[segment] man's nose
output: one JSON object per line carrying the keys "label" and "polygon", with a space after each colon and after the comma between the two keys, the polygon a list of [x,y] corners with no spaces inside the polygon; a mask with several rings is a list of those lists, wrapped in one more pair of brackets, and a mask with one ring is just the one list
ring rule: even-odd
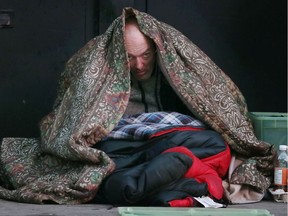
{"label": "man's nose", "polygon": [[138,56],[135,60],[135,67],[138,69],[142,69],[143,65],[143,62],[141,58],[139,57]]}

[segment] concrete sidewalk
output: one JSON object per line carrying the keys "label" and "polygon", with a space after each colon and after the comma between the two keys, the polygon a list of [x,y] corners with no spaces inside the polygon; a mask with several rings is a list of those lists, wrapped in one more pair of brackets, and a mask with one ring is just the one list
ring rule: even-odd
{"label": "concrete sidewalk", "polygon": [[[110,205],[89,204],[73,205],[67,205],[47,204],[43,205],[31,204],[20,203],[3,200],[0,199],[0,215],[3,216],[119,216],[118,209]],[[271,215],[278,216],[287,216],[287,203],[279,203],[272,201],[262,201],[258,203],[237,205],[231,205],[227,208],[255,209],[265,209],[269,211]]]}

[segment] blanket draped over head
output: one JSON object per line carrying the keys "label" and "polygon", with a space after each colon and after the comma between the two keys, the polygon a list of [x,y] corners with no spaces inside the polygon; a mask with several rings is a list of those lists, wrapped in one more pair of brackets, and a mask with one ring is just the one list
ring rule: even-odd
{"label": "blanket draped over head", "polygon": [[195,45],[187,38],[177,30],[145,13],[140,12],[132,8],[125,8],[122,15],[113,22],[105,33],[92,39],[70,59],[67,63],[61,79],[60,86],[53,110],[40,121],[41,138],[4,138],[1,145],[0,182],[0,198],[23,202],[40,203],[51,202],[72,204],[89,202],[95,196],[102,180],[114,170],[115,164],[104,152],[97,149],[97,143],[106,136],[117,124],[121,118],[129,101],[130,87],[130,77],[129,68],[123,35],[125,20],[128,16],[135,16],[138,22],[140,30],[155,42],[157,49],[157,56],[162,72],[174,90],[195,116],[219,133],[229,145],[231,150],[235,157],[232,161],[228,177],[223,183],[228,198],[232,203],[242,202],[259,201],[270,184],[271,180],[272,163],[275,153],[272,145],[259,140],[255,137],[244,98],[239,90],[231,80]]}

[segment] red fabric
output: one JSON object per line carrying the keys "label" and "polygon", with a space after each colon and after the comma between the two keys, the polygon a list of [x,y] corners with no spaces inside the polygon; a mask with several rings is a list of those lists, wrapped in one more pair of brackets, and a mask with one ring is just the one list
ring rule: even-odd
{"label": "red fabric", "polygon": [[202,159],[201,160],[201,161],[209,166],[218,173],[218,175],[222,178],[225,176],[229,168],[231,157],[230,149],[227,143],[226,144],[227,147],[226,150],[215,155]]}
{"label": "red fabric", "polygon": [[188,156],[192,159],[193,163],[189,169],[187,171],[184,176],[186,178],[193,178],[197,180],[197,181],[201,183],[203,182],[207,183],[208,187],[208,190],[211,195],[217,199],[221,199],[223,196],[224,190],[222,184],[222,180],[219,176],[217,172],[211,168],[211,167],[204,163],[191,152],[188,148],[182,146],[179,146],[168,149],[162,153],[173,152],[178,152],[184,154]]}
{"label": "red fabric", "polygon": [[169,202],[169,205],[172,207],[190,207],[194,206],[194,200],[190,197],[186,197],[186,198],[179,200],[173,200]]}
{"label": "red fabric", "polygon": [[179,127],[171,128],[166,130],[162,130],[156,133],[151,135],[149,138],[150,139],[154,137],[156,137],[166,134],[176,131],[196,131],[205,130],[202,128],[196,128],[189,126],[182,126],[184,127]]}

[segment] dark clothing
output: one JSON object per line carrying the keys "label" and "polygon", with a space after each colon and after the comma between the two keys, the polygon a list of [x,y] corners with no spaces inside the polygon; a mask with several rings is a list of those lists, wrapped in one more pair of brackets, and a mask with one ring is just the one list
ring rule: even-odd
{"label": "dark clothing", "polygon": [[145,81],[139,82],[132,77],[131,84],[131,91],[128,105],[124,115],[132,115],[145,112],[168,111],[173,111],[192,116],[192,113],[188,109],[185,104],[181,101],[164,76],[158,66],[155,66],[155,69],[150,79]]}
{"label": "dark clothing", "polygon": [[203,170],[203,164],[194,164],[194,159],[184,154],[177,152],[162,153],[166,150],[181,146],[190,150],[197,158],[208,161],[211,166],[220,167],[225,171],[218,170],[212,180],[215,181],[217,173],[225,173],[229,165],[230,157],[229,149],[219,134],[213,131],[207,130],[201,131],[179,131],[142,141],[118,140],[109,140],[98,143],[96,147],[105,152],[112,158],[116,165],[116,170],[109,176],[104,181],[101,186],[97,197],[97,201],[118,205],[144,205],[169,206],[169,202],[173,200],[183,199],[187,197],[196,197],[210,194],[209,193],[207,182],[197,182],[197,176],[190,178],[184,178],[185,173],[194,165],[196,169]]}

